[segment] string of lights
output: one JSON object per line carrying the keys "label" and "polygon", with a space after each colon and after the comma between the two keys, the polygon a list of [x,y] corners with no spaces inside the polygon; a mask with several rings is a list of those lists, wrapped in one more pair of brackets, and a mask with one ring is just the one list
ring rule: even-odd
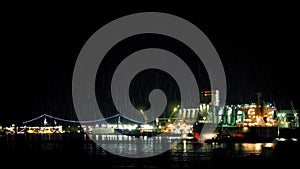
{"label": "string of lights", "polygon": [[23,124],[26,124],[37,120],[41,118],[46,117],[56,120],[70,123],[78,123],[82,124],[87,123],[95,123],[108,120],[114,118],[121,116],[122,117],[133,122],[137,123],[142,124],[143,122],[138,121],[125,116],[120,114],[118,114],[108,117],[102,119],[90,120],[83,121],[75,120],[70,120],[61,118],[46,114],[42,114],[44,115],[41,115],[32,119],[28,120],[29,121],[24,121]]}
{"label": "string of lights", "polygon": [[27,121],[23,122],[23,124],[26,124],[39,119],[45,116],[47,114],[42,114],[44,115],[41,115],[37,117]]}

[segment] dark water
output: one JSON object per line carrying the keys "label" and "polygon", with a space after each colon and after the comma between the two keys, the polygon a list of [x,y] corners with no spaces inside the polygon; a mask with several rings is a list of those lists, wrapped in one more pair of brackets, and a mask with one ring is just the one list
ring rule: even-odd
{"label": "dark water", "polygon": [[[128,140],[128,137],[117,137],[113,135],[90,135],[94,140],[99,139],[107,139],[100,147],[91,140],[84,134],[28,134],[26,135],[7,135],[0,136],[0,146],[1,162],[11,165],[15,165],[22,164],[31,166],[31,168],[39,168],[43,165],[50,167],[60,167],[64,166],[71,167],[85,166],[91,168],[197,168],[222,168],[227,167],[236,168],[271,167],[275,167],[283,162],[286,167],[295,165],[297,156],[292,154],[299,154],[299,141],[289,142],[288,141],[277,143],[275,148],[264,147],[266,143],[233,143],[211,144],[204,143],[202,144],[191,141],[185,141],[174,145],[172,149],[156,156],[144,158],[132,158],[122,157],[108,152],[101,147],[107,146],[113,146],[117,149],[122,149],[122,146],[127,147],[135,147],[134,142],[128,141],[117,145],[113,143],[114,139]],[[154,142],[147,142],[146,140],[145,144],[157,144]],[[135,152],[135,148],[126,150]]]}

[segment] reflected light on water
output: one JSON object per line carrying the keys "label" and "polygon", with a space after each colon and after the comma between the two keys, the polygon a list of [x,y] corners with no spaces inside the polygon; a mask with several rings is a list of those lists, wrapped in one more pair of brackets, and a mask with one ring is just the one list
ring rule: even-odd
{"label": "reflected light on water", "polygon": [[187,152],[186,141],[185,139],[183,142],[183,152]]}
{"label": "reflected light on water", "polygon": [[242,144],[245,151],[251,151],[249,152],[254,151],[261,151],[262,145],[262,143],[244,143]]}
{"label": "reflected light on water", "polygon": [[[171,150],[173,152],[179,152],[188,153],[199,152],[199,153],[208,151],[212,152],[214,148],[218,148],[232,149],[234,153],[241,154],[250,154],[257,155],[261,154],[263,147],[271,147],[274,145],[271,143],[235,143],[231,145],[233,146],[222,144],[217,145],[215,144],[212,145],[208,144],[203,144],[203,145],[192,143],[189,141],[184,140],[180,143],[176,145],[172,145],[172,140],[177,138],[170,137],[167,142],[162,143],[162,139],[160,136],[154,137],[141,137],[139,138],[130,136],[122,135],[91,135],[90,137],[94,138],[96,142],[101,142],[101,146],[105,149],[107,147],[114,148],[116,152],[122,151],[126,151],[133,154],[142,149],[143,151],[148,152],[154,151],[154,149],[159,149],[161,144],[170,144]],[[142,141],[143,142],[139,142],[139,140]]]}

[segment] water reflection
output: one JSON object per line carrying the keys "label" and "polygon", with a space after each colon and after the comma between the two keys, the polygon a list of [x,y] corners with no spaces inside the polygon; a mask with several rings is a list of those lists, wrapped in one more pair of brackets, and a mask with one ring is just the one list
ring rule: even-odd
{"label": "water reflection", "polygon": [[[24,156],[24,152],[26,152],[25,158],[31,156],[38,159],[42,159],[47,158],[59,160],[67,158],[94,159],[107,161],[115,165],[113,162],[116,158],[123,162],[133,163],[145,160],[151,163],[155,163],[158,159],[162,159],[171,165],[176,165],[180,166],[182,164],[189,165],[208,162],[210,165],[216,161],[250,158],[256,160],[272,159],[273,157],[277,161],[284,159],[286,160],[291,158],[290,152],[292,151],[296,152],[297,148],[293,148],[300,145],[298,143],[291,146],[291,143],[285,144],[281,141],[279,147],[274,147],[272,143],[224,143],[216,144],[200,143],[190,140],[185,140],[174,144],[175,137],[165,138],[162,136],[152,137],[138,137],[122,135],[83,135],[74,134],[66,135],[62,134],[52,135],[48,134],[36,135],[31,134],[27,135],[4,136],[0,138],[0,146],[1,154],[6,157],[17,156]],[[127,158],[116,156],[113,154],[129,154],[133,156],[139,153],[152,153],[167,145],[171,148],[164,153],[154,156],[155,160],[149,158],[137,160],[130,160]],[[113,153],[106,151],[107,148],[114,151]],[[126,164],[115,164],[121,166]]]}
{"label": "water reflection", "polygon": [[174,144],[180,140],[180,137],[168,137],[164,136],[148,137],[147,136],[139,137],[123,135],[118,135],[114,134],[108,135],[94,135],[90,134],[87,139],[93,140],[96,145],[114,154],[123,156],[136,158],[154,156],[160,154],[159,152],[164,152],[170,150]]}
{"label": "water reflection", "polygon": [[15,146],[16,140],[22,140],[29,143],[30,147],[34,147],[38,144],[41,145],[42,149],[51,149],[56,148],[65,141],[76,140],[82,140],[82,144],[84,144],[84,148],[90,150],[93,144],[96,144],[95,147],[101,148],[101,147],[105,149],[109,147],[109,148],[114,150],[116,154],[126,151],[127,153],[134,154],[139,151],[148,153],[153,152],[157,149],[160,149],[167,144],[170,149],[170,151],[173,155],[178,156],[175,154],[186,155],[186,154],[193,155],[199,153],[212,155],[213,151],[217,149],[221,149],[225,152],[229,152],[236,155],[260,155],[262,151],[262,147],[267,146],[273,143],[226,143],[216,144],[198,143],[194,141],[184,140],[180,142],[174,142],[174,140],[179,140],[180,138],[171,137],[167,139],[161,137],[164,136],[148,137],[141,137],[139,138],[131,136],[121,135],[113,135],[115,134],[107,135],[70,135],[66,136],[62,134],[51,135],[51,134],[34,135],[30,134],[31,135],[21,135],[22,139],[18,138],[15,136],[9,136],[5,137],[6,145]]}
{"label": "water reflection", "polygon": [[[78,149],[82,144],[82,148],[88,156],[101,156],[107,154],[106,149],[113,150],[111,153],[116,154],[123,154],[125,153],[131,155],[142,153],[148,154],[153,152],[153,156],[155,156],[154,152],[156,152],[163,148],[167,146],[169,147],[169,154],[171,159],[175,161],[182,161],[184,157],[186,161],[190,161],[194,159],[206,160],[210,160],[213,155],[213,150],[219,148],[226,148],[226,145],[222,144],[204,144],[191,141],[174,142],[174,140],[179,140],[179,137],[162,138],[164,136],[150,137],[141,137],[139,138],[131,136],[121,135],[76,135],[68,135],[68,136],[57,134],[59,135],[42,134],[44,135],[28,135],[24,138],[28,143],[29,147],[33,149],[40,149],[43,151],[65,151],[71,149]],[[248,145],[242,146],[246,148],[237,148],[241,145],[235,145],[235,149],[245,151],[251,151],[251,146]],[[10,140],[8,143],[14,146],[15,142]],[[17,138],[11,137],[6,139],[13,140]],[[77,142],[81,140],[83,142]],[[72,148],[71,146],[77,146]],[[71,141],[76,140],[78,141]]]}

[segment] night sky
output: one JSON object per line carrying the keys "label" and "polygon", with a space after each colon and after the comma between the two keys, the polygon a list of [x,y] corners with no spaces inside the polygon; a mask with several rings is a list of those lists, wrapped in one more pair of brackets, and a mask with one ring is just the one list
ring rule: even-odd
{"label": "night sky", "polygon": [[[299,65],[297,60],[299,47],[298,36],[299,27],[293,15],[282,15],[282,20],[269,13],[265,15],[259,15],[230,19],[230,16],[222,18],[208,18],[198,9],[192,8],[188,10],[182,10],[170,8],[156,9],[140,8],[136,10],[105,10],[82,12],[78,10],[71,10],[67,12],[63,9],[34,9],[29,13],[21,12],[13,16],[3,18],[1,29],[2,53],[1,60],[1,92],[0,123],[21,122],[45,113],[68,119],[76,119],[72,103],[71,89],[73,68],[80,50],[91,35],[105,24],[124,15],[146,11],[156,11],[174,14],[191,22],[200,28],[211,41],[220,56],[225,70],[227,81],[227,103],[250,103],[256,101],[256,92],[260,91],[265,101],[275,103],[278,109],[291,109],[291,101],[296,109],[300,108],[298,96]],[[112,56],[116,56],[115,61],[120,61],[127,55],[136,50],[149,47],[159,47],[172,51],[182,58],[191,68],[196,77],[200,79],[198,83],[204,91],[209,89],[206,72],[202,64],[184,45],[171,38],[154,35],[144,35],[130,38],[115,46],[110,52]],[[132,83],[132,88],[136,88],[140,90],[133,90],[131,100],[137,108],[141,105],[147,107],[147,92],[154,88],[160,88],[164,90],[169,98],[169,105],[177,104],[180,95],[174,80],[164,73],[157,70],[148,70],[138,75]],[[105,97],[97,97],[101,110],[110,111],[113,115],[116,111],[110,101],[110,90],[109,86],[110,76],[116,64],[112,62],[111,57],[107,57],[102,66],[98,71],[96,83],[96,94],[102,93]],[[147,81],[146,76],[156,77]],[[284,18],[289,18],[288,23]]]}

